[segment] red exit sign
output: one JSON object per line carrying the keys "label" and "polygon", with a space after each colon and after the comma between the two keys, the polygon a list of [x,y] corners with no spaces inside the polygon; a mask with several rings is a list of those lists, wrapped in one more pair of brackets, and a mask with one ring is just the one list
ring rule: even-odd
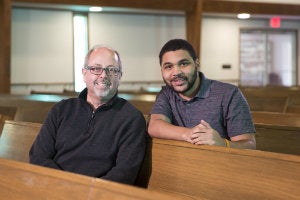
{"label": "red exit sign", "polygon": [[280,28],[281,22],[281,21],[280,17],[274,17],[270,19],[270,27],[273,28]]}

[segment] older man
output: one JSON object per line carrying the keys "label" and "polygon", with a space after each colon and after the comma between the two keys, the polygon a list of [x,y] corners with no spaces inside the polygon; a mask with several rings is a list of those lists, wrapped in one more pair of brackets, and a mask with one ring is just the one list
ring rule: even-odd
{"label": "older man", "polygon": [[71,98],[57,103],[50,111],[30,151],[30,163],[39,165],[109,180],[129,184],[134,184],[145,153],[146,123],[142,113],[127,101],[119,97],[117,93],[120,79],[122,75],[122,67],[120,57],[117,51],[105,46],[96,46],[88,52],[85,60],[85,64],[82,70],[83,78],[86,84],[86,88],[80,93],[78,98]]}

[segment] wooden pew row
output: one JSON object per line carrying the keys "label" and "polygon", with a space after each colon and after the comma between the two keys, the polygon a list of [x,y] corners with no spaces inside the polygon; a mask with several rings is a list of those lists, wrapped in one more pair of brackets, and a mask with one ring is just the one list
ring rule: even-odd
{"label": "wooden pew row", "polygon": [[0,157],[14,160],[18,161],[29,162],[29,151],[40,129],[42,124],[38,123],[15,121],[6,120],[3,127],[2,133],[0,137]]}
{"label": "wooden pew row", "polygon": [[256,136],[256,142],[258,150],[275,152],[291,154],[300,155],[300,114],[289,113],[285,113],[265,112],[253,111],[252,114],[253,120],[257,131]]}
{"label": "wooden pew row", "polygon": [[287,127],[300,127],[300,112],[299,114],[291,113],[270,112],[259,111],[253,111],[251,112],[253,119],[254,123],[258,125],[270,125],[275,126],[279,128]]}
{"label": "wooden pew row", "polygon": [[[24,121],[42,123],[52,106],[57,102],[63,99],[71,97],[52,95],[10,95],[0,95],[0,114],[14,116],[13,120],[20,121]],[[287,97],[279,94],[267,96],[262,94],[256,94],[254,93],[246,97],[252,111],[262,111],[290,113],[300,113],[300,95],[295,95]],[[156,97],[156,95],[152,94],[120,94],[121,97],[127,99],[143,113],[148,115],[150,112]]]}
{"label": "wooden pew row", "polygon": [[[263,111],[272,112],[291,113],[296,113],[300,114],[300,95],[285,96],[279,95],[270,95],[262,94],[264,95],[252,94],[254,95],[249,95],[245,96],[248,102],[251,111]],[[149,114],[154,103],[154,99],[152,102],[151,100],[145,101],[141,99],[137,100],[131,100],[129,101],[138,108],[141,112],[145,114]]]}
{"label": "wooden pew row", "polygon": [[266,87],[268,88],[241,88],[241,90],[247,100],[250,107],[251,111],[264,111],[273,112],[294,113],[300,113],[300,91],[298,87],[296,89],[292,88],[289,88],[281,89],[277,87],[272,88]]}
{"label": "wooden pew row", "polygon": [[[12,116],[14,120],[42,123],[51,107],[57,102],[63,99],[74,97],[71,95],[48,95],[44,94],[22,95],[12,95],[0,94],[0,114]],[[296,113],[300,113],[300,90],[293,89],[283,89],[289,92],[277,92],[280,91],[277,87],[273,88],[268,87],[268,89],[255,88],[242,89],[252,111],[264,111],[277,112]],[[133,93],[129,94],[123,93],[119,93],[120,97],[127,99],[140,110],[145,114],[149,114],[156,97],[156,94],[138,94]]]}
{"label": "wooden pew row", "polygon": [[[300,156],[259,151],[257,150],[244,150],[213,146],[197,146],[184,142],[156,139],[149,139],[147,152],[141,172],[138,178],[139,182],[148,181],[150,173],[150,180],[146,184],[149,190],[162,192],[179,194],[184,197],[189,197],[195,199],[252,199],[298,199],[300,194],[298,187],[300,184]],[[22,124],[14,131],[6,132],[6,134],[12,134],[17,131],[24,132],[23,130],[32,131],[36,133],[26,135],[26,138],[16,134],[17,140],[23,140],[26,145],[14,147],[11,154],[8,150],[6,155],[0,155],[2,157],[9,159],[25,161],[28,160],[28,151],[32,143],[27,137],[34,138],[38,131],[35,124],[28,124],[28,126],[33,125],[32,129],[21,128]],[[6,121],[5,128],[14,126],[17,122]],[[0,146],[4,145],[1,141],[6,129],[4,131],[0,139]]]}
{"label": "wooden pew row", "polygon": [[[20,121],[24,121],[38,123],[42,123],[50,110],[54,104],[63,99],[69,98],[73,96],[53,95],[40,94],[26,95],[10,95],[0,94],[0,114],[11,116],[13,120]],[[143,113],[150,113],[152,106],[156,96],[152,94],[135,95],[133,94],[120,94],[120,97],[124,98],[130,101],[134,105]]]}
{"label": "wooden pew row", "polygon": [[300,156],[266,152],[255,150],[247,150],[233,149],[215,146],[197,146],[182,142],[156,139],[153,139],[151,156],[152,162],[152,172],[149,183],[148,189],[159,191],[175,191],[180,194],[185,194],[197,199],[197,197],[203,197],[209,199],[220,199],[224,200],[245,199],[299,199],[300,193],[299,187],[300,183]]}
{"label": "wooden pew row", "polygon": [[259,87],[241,86],[239,86],[240,89],[243,93],[248,94],[248,93],[255,94],[265,94],[272,95],[274,94],[287,96],[289,95],[293,95],[299,93],[300,93],[300,86],[285,87],[283,86],[277,86]]}
{"label": "wooden pew row", "polygon": [[[287,94],[283,93],[279,93],[276,91],[269,91],[267,92],[263,91],[255,92],[257,91],[245,92],[244,95],[248,102],[251,111],[266,111],[271,112],[294,113],[300,113],[300,91],[294,91]],[[141,94],[121,94],[122,97],[129,100],[131,102],[139,109],[145,114],[149,114],[154,103],[156,96],[155,94],[147,94],[149,95]]]}
{"label": "wooden pew row", "polygon": [[256,127],[256,145],[257,145],[256,149],[259,150],[280,153],[292,154],[296,155],[300,155],[300,113],[294,114],[296,113],[283,113],[271,112],[255,111],[251,111],[252,115],[255,127]]}
{"label": "wooden pew row", "polygon": [[[105,199],[109,200],[113,199],[124,200],[134,200],[138,199],[145,200],[155,200],[159,199],[164,200],[190,199],[188,197],[170,193],[161,193],[131,186],[112,182],[100,179],[62,171],[52,169],[15,161],[3,159],[0,158],[0,199],[16,199],[21,200],[44,199],[84,200],[92,200]],[[198,199],[206,199],[201,197]]]}
{"label": "wooden pew row", "polygon": [[[257,150],[267,151],[281,153],[300,155],[300,115],[294,114],[275,113],[269,112],[252,112],[252,114],[257,132],[256,134]],[[3,135],[0,141],[0,156],[2,154],[7,155],[11,158],[16,158],[16,160],[28,161],[28,157],[27,153],[29,150],[30,146],[26,146],[25,144],[30,144],[34,141],[35,137],[41,126],[41,124],[37,123],[30,123],[22,122],[8,121],[5,125],[5,129],[2,131]],[[20,155],[14,151],[19,149],[14,147],[19,147],[21,146],[27,150],[22,152],[26,155]],[[21,135],[26,135],[26,139],[29,141],[18,140],[23,136]],[[22,160],[22,159],[26,157],[26,159]],[[9,133],[14,133],[13,135]]]}
{"label": "wooden pew row", "polygon": [[[263,88],[264,89],[254,89],[242,91],[246,98],[250,107],[251,111],[265,111],[272,112],[293,113],[300,113],[300,90],[297,88],[296,90],[292,88],[282,89],[287,92],[280,92],[277,87],[272,87],[267,89]],[[149,114],[150,112],[156,97],[156,94],[120,94],[120,96],[130,101],[139,109],[145,114]]]}
{"label": "wooden pew row", "polygon": [[[14,160],[15,161],[29,163],[29,151],[40,129],[42,124],[38,123],[24,122],[10,120],[6,120],[0,139],[0,157],[4,159]],[[160,192],[165,193],[166,197],[163,195],[155,195],[163,199],[168,199],[168,196],[174,196],[174,199],[190,199],[189,197],[185,197],[185,195],[178,196],[172,192]],[[142,187],[146,187],[147,183],[149,179],[149,171],[148,169],[144,169],[142,177],[143,176],[148,178],[139,181],[136,186]],[[123,195],[128,196],[124,199],[129,199],[135,198],[142,199],[156,199],[153,197],[146,197],[142,198],[135,196],[135,195],[131,198],[131,194],[126,193]],[[26,190],[21,193],[32,195],[31,192],[35,195],[40,195],[41,191],[35,194],[35,191],[27,191],[27,187]],[[46,185],[42,186],[42,190],[48,188],[50,183],[46,183]],[[50,195],[50,197],[56,197],[58,194],[54,193],[53,196]],[[32,196],[28,196],[24,199],[31,199]],[[99,185],[103,188],[110,187],[108,186]],[[109,193],[107,197],[109,200],[111,196]],[[151,191],[149,194],[146,193],[145,195],[152,195]],[[1,196],[1,186],[0,188],[0,198]],[[18,184],[24,184],[22,181]],[[124,191],[120,193],[123,193],[128,190],[124,190]],[[93,180],[93,182],[97,181],[99,180]],[[122,199],[121,195],[119,199]],[[42,181],[44,178],[42,176]],[[48,177],[45,178],[48,180]],[[2,172],[0,168],[1,174]],[[116,196],[119,197],[119,195]]]}
{"label": "wooden pew row", "polygon": [[0,97],[0,105],[2,108],[7,107],[5,108],[10,107],[15,109],[15,114],[13,119],[17,121],[24,121],[31,122],[42,123],[46,116],[49,111],[54,104],[60,100],[65,98],[67,98],[62,96],[46,95],[11,95],[1,94]]}
{"label": "wooden pew row", "polygon": [[[300,114],[300,95],[288,96],[290,97],[284,96],[279,96],[254,95],[250,95],[246,97],[251,111],[262,111],[271,112],[292,113],[296,113]],[[138,108],[141,112],[145,114],[149,114],[154,103],[154,101],[134,100],[129,100],[132,104]]]}
{"label": "wooden pew row", "polygon": [[284,112],[287,106],[288,98],[288,96],[276,95],[268,95],[268,96],[264,94],[258,95],[260,94],[244,94],[247,101],[249,105],[251,111],[259,111],[278,112]]}

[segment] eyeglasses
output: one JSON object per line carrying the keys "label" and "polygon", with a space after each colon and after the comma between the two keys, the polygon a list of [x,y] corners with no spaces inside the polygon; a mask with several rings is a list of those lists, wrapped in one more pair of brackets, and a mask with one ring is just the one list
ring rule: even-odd
{"label": "eyeglasses", "polygon": [[86,66],[84,67],[87,71],[88,70],[93,74],[97,75],[101,75],[103,72],[104,71],[105,71],[107,75],[111,76],[114,75],[118,75],[116,74],[120,73],[120,69],[114,66],[100,67],[102,66]]}

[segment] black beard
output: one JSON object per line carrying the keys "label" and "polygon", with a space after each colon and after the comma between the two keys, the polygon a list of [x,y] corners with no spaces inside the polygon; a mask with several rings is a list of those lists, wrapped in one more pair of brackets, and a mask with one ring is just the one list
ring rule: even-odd
{"label": "black beard", "polygon": [[187,87],[184,91],[180,91],[180,92],[175,90],[175,88],[171,85],[173,84],[169,84],[164,80],[166,79],[163,79],[166,85],[167,85],[173,89],[175,91],[181,94],[183,94],[190,90],[192,88],[196,81],[198,74],[196,68],[193,74],[192,78],[189,82],[188,79],[183,73],[176,75],[173,79],[172,77],[171,82],[175,80],[181,79],[182,80],[187,81]]}

